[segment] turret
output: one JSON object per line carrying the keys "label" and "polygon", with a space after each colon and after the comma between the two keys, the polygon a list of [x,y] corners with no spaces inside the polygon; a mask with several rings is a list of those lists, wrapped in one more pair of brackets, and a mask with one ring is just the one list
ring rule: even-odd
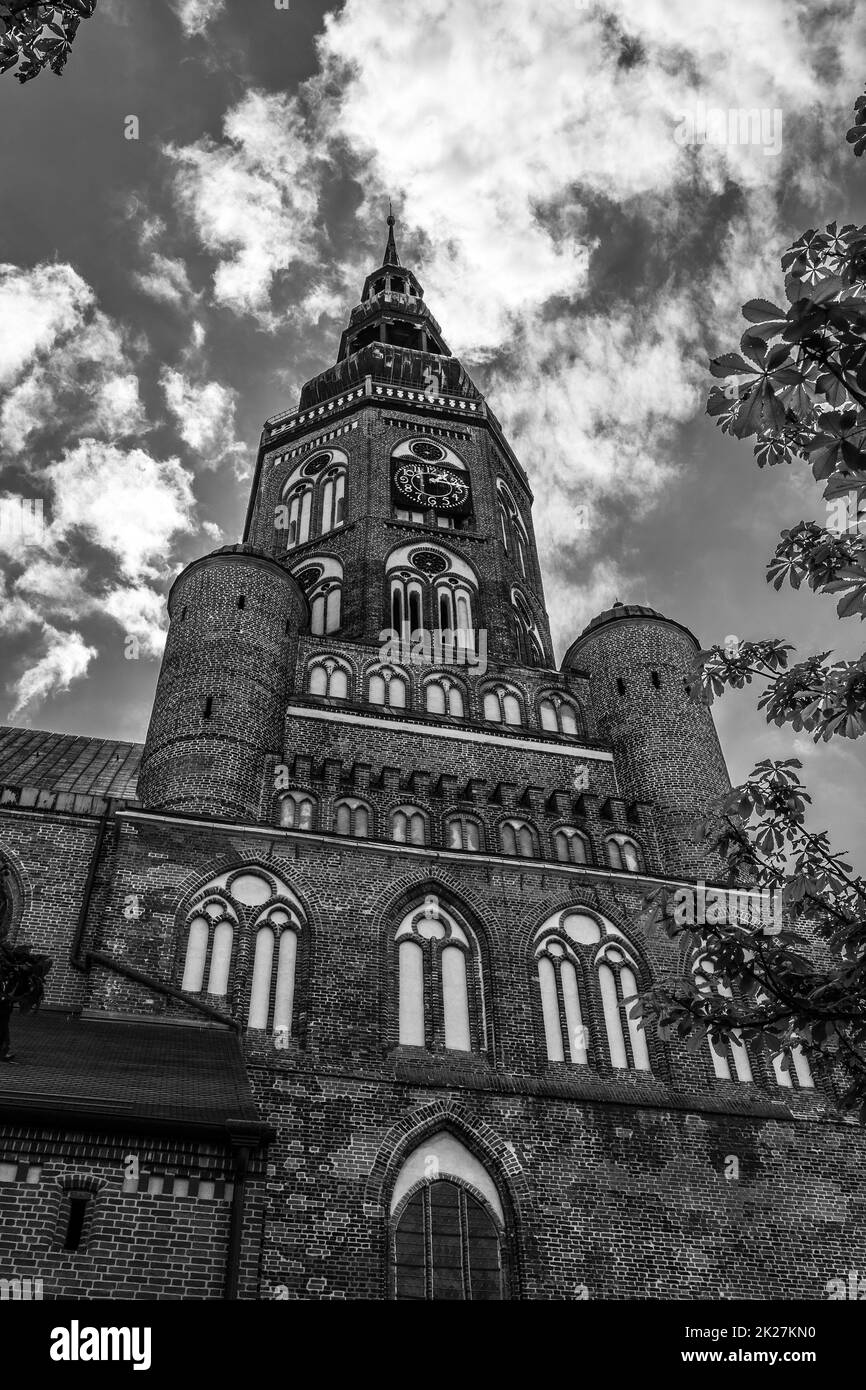
{"label": "turret", "polygon": [[591,694],[600,732],[612,744],[620,793],[629,799],[656,802],[660,810],[659,827],[666,867],[670,872],[718,877],[721,866],[715,855],[708,858],[687,840],[687,831],[712,799],[725,792],[731,784],[710,710],[689,700],[686,685],[701,646],[690,630],[650,608],[618,603],[592,620],[569,649],[562,663],[562,670],[584,670],[591,678]]}
{"label": "turret", "polygon": [[223,548],[190,564],[176,579],[169,594],[170,625],[138,782],[140,801],[149,809],[252,820],[265,816],[271,790],[264,785],[268,757],[281,758],[283,722],[299,632],[308,629],[309,613],[306,600],[292,576],[273,560],[247,545]]}

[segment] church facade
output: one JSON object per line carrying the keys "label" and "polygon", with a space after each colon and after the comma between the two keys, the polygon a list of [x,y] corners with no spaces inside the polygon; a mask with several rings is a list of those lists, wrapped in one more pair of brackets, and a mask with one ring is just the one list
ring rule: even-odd
{"label": "church facade", "polygon": [[699,644],[689,630],[649,608],[618,604],[592,621],[555,665],[527,479],[489,405],[447,346],[415,274],[399,262],[391,221],[383,263],[367,279],[332,366],[304,386],[298,406],[265,422],[242,541],[192,562],[168,593],[169,632],[145,744],[0,730],[0,856],[4,877],[2,936],[53,957],[43,1010],[12,1020],[16,1064],[0,1067],[0,1278],[40,1280],[44,1298],[415,1299],[825,1298],[828,1282],[865,1267],[862,1131],[840,1115],[800,1054],[788,1070],[736,1044],[690,1051],[642,1032],[621,1002],[671,971],[695,968],[666,937],[641,931],[640,904],[653,886],[720,882],[721,865],[700,855],[686,830],[704,804],[731,784],[711,717],[684,689]]}

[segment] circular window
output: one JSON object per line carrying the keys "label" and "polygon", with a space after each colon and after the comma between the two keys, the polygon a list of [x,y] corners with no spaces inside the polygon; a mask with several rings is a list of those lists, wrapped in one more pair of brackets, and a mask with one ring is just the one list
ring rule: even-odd
{"label": "circular window", "polygon": [[324,571],[321,566],[310,566],[294,577],[304,592],[309,591],[322,575]]}
{"label": "circular window", "polygon": [[421,550],[413,553],[410,557],[410,562],[413,567],[428,575],[436,575],[445,572],[448,568],[448,563],[446,559],[436,552],[428,550]]}
{"label": "circular window", "polygon": [[429,461],[440,461],[446,457],[445,450],[439,445],[426,441],[413,441],[410,446],[410,452],[416,456]]}
{"label": "circular window", "polygon": [[273,894],[273,890],[269,882],[257,874],[249,873],[242,873],[231,881],[229,890],[234,898],[246,906],[255,906],[264,904]]}
{"label": "circular window", "polygon": [[333,459],[333,453],[327,451],[316,455],[308,461],[304,470],[306,475],[315,475],[322,471]]}

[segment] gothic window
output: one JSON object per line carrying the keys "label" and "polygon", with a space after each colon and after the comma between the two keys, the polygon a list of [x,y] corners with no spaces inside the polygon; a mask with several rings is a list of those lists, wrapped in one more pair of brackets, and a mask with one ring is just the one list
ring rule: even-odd
{"label": "gothic window", "polygon": [[573,827],[561,827],[554,832],[553,841],[556,860],[578,864],[587,864],[591,862],[590,844],[587,836],[580,831]]}
{"label": "gothic window", "polygon": [[394,1297],[399,1300],[456,1300],[488,1301],[504,1299],[503,1263],[499,1230],[487,1207],[461,1185],[444,1179],[424,1184],[414,1193],[403,1208],[395,1228],[394,1263]]}
{"label": "gothic window", "polygon": [[313,488],[308,482],[300,482],[287,493],[285,503],[288,513],[286,548],[292,549],[310,539],[313,496]]}
{"label": "gothic window", "polygon": [[280,824],[283,828],[298,830],[310,830],[314,829],[315,811],[315,800],[309,795],[299,792],[291,792],[280,799]]}
{"label": "gothic window", "polygon": [[536,960],[547,1056],[548,1061],[584,1065],[587,1061],[587,1030],[583,1021],[579,984],[579,962],[573,949],[564,938],[550,935],[544,938],[536,952]]}
{"label": "gothic window", "polygon": [[424,813],[416,807],[406,806],[394,810],[391,815],[391,832],[392,840],[398,843],[406,843],[416,845],[424,845],[427,841],[427,819]]}
{"label": "gothic window", "polygon": [[330,557],[314,557],[291,572],[306,595],[310,610],[310,629],[312,634],[320,636],[333,633],[339,629],[342,621],[341,600],[343,577],[342,563]]}
{"label": "gothic window", "polygon": [[328,470],[323,476],[321,487],[321,511],[320,534],[324,535],[341,526],[343,522],[346,471],[344,467],[338,466]]}
{"label": "gothic window", "polygon": [[368,838],[370,834],[371,821],[369,807],[362,802],[353,798],[346,798],[339,802],[335,808],[334,826],[336,834],[358,838]]}
{"label": "gothic window", "polygon": [[519,589],[512,587],[511,596],[515,619],[519,653],[525,665],[532,667],[542,666],[544,662],[544,647],[538,626],[529,603],[524,594]]}
{"label": "gothic window", "polygon": [[609,1058],[613,1068],[646,1071],[651,1069],[645,1033],[638,1021],[628,1016],[631,1006],[621,1009],[622,1001],[631,998],[639,993],[635,969],[623,946],[606,943],[596,959],[597,978],[602,1007]]}
{"label": "gothic window", "polygon": [[325,658],[312,663],[308,669],[308,694],[335,699],[346,699],[349,695],[349,670],[332,658]]}
{"label": "gothic window", "polygon": [[389,558],[386,566],[390,627],[407,647],[415,633],[427,641],[426,659],[435,663],[467,664],[476,650],[476,635],[478,582],[476,574],[467,562],[438,545],[400,546]]}
{"label": "gothic window", "polygon": [[640,850],[636,843],[627,836],[616,834],[607,837],[605,843],[607,860],[611,867],[632,872],[640,872],[642,867]]}
{"label": "gothic window", "polygon": [[481,846],[481,830],[478,822],[471,817],[463,815],[455,815],[449,817],[446,822],[446,843],[449,848],[474,852],[480,851]]}
{"label": "gothic window", "polygon": [[533,968],[537,974],[546,1058],[553,1062],[609,1064],[613,1068],[645,1072],[651,1070],[647,1039],[637,1020],[626,1017],[632,1005],[621,1008],[623,1001],[639,994],[639,970],[632,950],[624,935],[605,918],[577,907],[553,914],[534,935]]}
{"label": "gothic window", "polygon": [[423,907],[416,907],[407,914],[395,935],[398,981],[398,1040],[400,1045],[470,1052],[484,1047],[485,1029],[480,960],[477,941],[468,926],[443,907],[435,895],[427,895]]}
{"label": "gothic window", "polygon": [[[716,1078],[730,1081],[735,1076],[740,1082],[751,1082],[753,1078],[748,1052],[739,1031],[734,1031],[727,1040],[708,1037],[709,1048]],[[713,961],[703,956],[696,962],[694,968],[695,980],[702,994],[709,996],[716,995],[723,1000],[732,998],[731,990],[727,985],[714,979],[715,967]]]}
{"label": "gothic window", "polygon": [[527,559],[529,550],[528,535],[513,495],[501,478],[497,483],[500,523],[504,548],[513,560],[523,577],[528,578],[528,563]]}
{"label": "gothic window", "polygon": [[390,667],[382,667],[369,676],[368,699],[370,703],[387,707],[401,709],[406,708],[408,686],[405,676]]}
{"label": "gothic window", "polygon": [[293,1030],[296,959],[304,922],[301,907],[288,885],[273,873],[253,864],[223,872],[195,894],[186,917],[186,948],[181,987],[185,991],[208,994],[222,1000],[238,991],[246,999],[248,1027],[286,1034]]}
{"label": "gothic window", "polygon": [[457,683],[447,676],[441,676],[429,681],[425,688],[425,703],[428,714],[445,715],[457,718],[465,718],[465,703],[463,691]]}
{"label": "gothic window", "polygon": [[487,690],[484,694],[483,701],[483,711],[485,720],[489,722],[503,723],[514,726],[520,726],[524,723],[521,700],[519,696],[514,690],[504,686],[496,686]]}
{"label": "gothic window", "polygon": [[534,830],[524,821],[510,820],[503,823],[500,827],[500,841],[502,852],[507,855],[514,855],[526,858],[536,858],[536,844]]}
{"label": "gothic window", "polygon": [[296,968],[301,921],[297,912],[287,904],[279,903],[266,909],[253,928],[254,952],[247,1025],[250,1030],[269,1030],[275,1035],[291,1036],[293,1020]]}
{"label": "gothic window", "polygon": [[344,515],[347,457],[342,451],[326,450],[317,452],[293,470],[284,486],[282,504],[277,510],[277,528],[285,532],[287,550],[291,550],[315,537],[327,534],[343,525]]}
{"label": "gothic window", "polygon": [[[776,1080],[781,1087],[800,1089],[814,1089],[814,1081],[807,1057],[802,1047],[798,1043],[787,1054],[783,1051],[773,1055],[772,1063]],[[785,1066],[786,1056],[788,1065]]]}
{"label": "gothic window", "polygon": [[551,694],[541,700],[538,707],[541,727],[545,730],[569,737],[575,737],[584,731],[581,711],[573,702],[557,694]]}

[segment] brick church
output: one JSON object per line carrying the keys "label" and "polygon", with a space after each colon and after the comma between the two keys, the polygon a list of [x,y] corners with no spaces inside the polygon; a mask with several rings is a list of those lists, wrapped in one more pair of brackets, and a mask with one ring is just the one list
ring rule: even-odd
{"label": "brick church", "polygon": [[641,1031],[621,1002],[667,973],[695,967],[664,936],[641,931],[641,899],[655,885],[720,881],[720,865],[700,858],[684,829],[729,780],[710,712],[689,702],[683,685],[699,644],[684,626],[647,607],[616,604],[578,633],[558,667],[551,643],[527,477],[488,403],[449,349],[414,273],[399,260],[391,217],[386,248],[343,332],[336,362],[304,386],[298,406],[265,422],[242,541],[193,561],[168,592],[169,632],[145,744],[0,729],[0,936],[53,957],[42,1010],[11,1017],[15,1065],[0,1065],[0,1277],[40,1280],[45,1299],[823,1299],[828,1281],[865,1266],[862,1131],[841,1116],[800,1053],[789,1070],[734,1043],[690,1052]]}

